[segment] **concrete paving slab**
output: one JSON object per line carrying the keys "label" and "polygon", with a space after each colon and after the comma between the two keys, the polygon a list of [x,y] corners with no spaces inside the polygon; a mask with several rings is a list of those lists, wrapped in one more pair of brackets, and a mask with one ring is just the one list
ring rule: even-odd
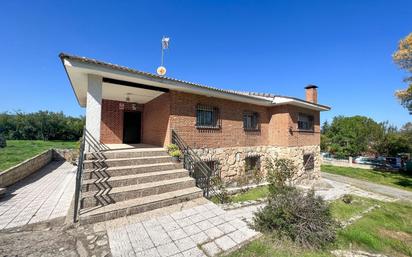
{"label": "concrete paving slab", "polygon": [[75,186],[76,167],[67,162],[61,161],[53,161],[35,173],[12,186],[8,188],[6,195],[1,199],[0,212],[0,229],[16,227],[50,220],[66,216],[70,206],[74,194]]}

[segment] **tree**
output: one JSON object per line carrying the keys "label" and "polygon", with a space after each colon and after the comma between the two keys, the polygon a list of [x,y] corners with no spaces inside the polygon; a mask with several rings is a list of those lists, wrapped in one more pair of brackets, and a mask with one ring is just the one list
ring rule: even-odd
{"label": "tree", "polygon": [[[412,73],[412,32],[401,41],[400,40],[397,50],[393,55],[393,60],[401,69],[405,69],[407,72]],[[396,90],[395,95],[400,101],[403,106],[408,109],[412,115],[412,76],[409,76],[404,79],[405,82],[409,84],[407,88],[402,90]]]}
{"label": "tree", "polygon": [[346,117],[342,116],[338,116],[333,118],[333,122],[329,125],[327,130],[323,129],[325,136],[321,137],[321,145],[323,149],[326,149],[339,157],[356,156],[371,149],[377,143],[377,139],[381,133],[381,129],[380,125],[368,117],[360,116]]}

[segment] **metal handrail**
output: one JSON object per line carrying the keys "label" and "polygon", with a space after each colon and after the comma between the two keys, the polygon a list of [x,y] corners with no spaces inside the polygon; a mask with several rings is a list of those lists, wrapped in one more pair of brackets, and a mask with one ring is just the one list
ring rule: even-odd
{"label": "metal handrail", "polygon": [[81,140],[79,152],[78,163],[76,175],[75,197],[74,202],[74,212],[73,221],[77,223],[79,215],[79,210],[81,194],[81,188],[82,180],[84,165],[84,159],[85,141],[86,134],[84,128],[83,133]]}
{"label": "metal handrail", "polygon": [[[216,170],[212,170],[196,153],[193,149],[184,142],[182,138],[178,135],[176,131],[172,129],[172,143],[178,146],[183,154],[183,162],[184,168],[189,171],[190,176],[194,178],[196,182],[196,186],[203,190],[203,195],[207,198],[214,196],[218,198],[222,202],[223,198],[219,192],[215,190],[216,185],[216,181],[212,177]],[[195,168],[197,168],[196,170],[201,173],[200,177],[195,171]]]}

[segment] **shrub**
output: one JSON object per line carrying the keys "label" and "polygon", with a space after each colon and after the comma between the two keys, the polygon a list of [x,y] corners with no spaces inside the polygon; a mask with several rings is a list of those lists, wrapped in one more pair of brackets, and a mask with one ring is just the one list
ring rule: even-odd
{"label": "shrub", "polygon": [[262,170],[262,169],[255,168],[254,170],[253,168],[253,179],[257,186],[258,185],[264,180],[264,174]]}
{"label": "shrub", "polygon": [[267,180],[269,184],[269,194],[276,194],[280,190],[281,192],[284,188],[292,186],[294,178],[297,173],[297,168],[293,161],[288,159],[278,159],[274,160],[268,159],[265,166],[267,173]]}
{"label": "shrub", "polygon": [[218,195],[215,196],[215,198],[217,198],[220,203],[226,203],[231,202],[231,198],[225,184],[221,178],[220,176],[215,176],[211,178],[211,183],[215,191],[218,191]]}
{"label": "shrub", "polygon": [[266,167],[268,175],[269,189],[268,201],[267,206],[255,213],[254,222],[254,227],[261,232],[270,233],[279,237],[287,237],[304,246],[312,248],[320,248],[335,240],[337,224],[332,217],[328,203],[324,201],[321,197],[316,196],[313,189],[306,193],[294,187],[293,182],[296,177],[297,169],[292,160],[278,159],[272,161],[268,161]]}
{"label": "shrub", "polygon": [[347,204],[351,204],[353,200],[353,196],[349,194],[345,194],[344,196],[343,194],[342,201]]}
{"label": "shrub", "polygon": [[167,150],[169,153],[170,155],[170,153],[175,151],[180,149],[179,148],[176,144],[170,144],[168,145],[167,146]]}
{"label": "shrub", "polygon": [[169,151],[170,156],[175,157],[181,157],[181,151],[179,150],[175,150],[170,152]]}
{"label": "shrub", "polygon": [[1,133],[0,136],[0,148],[5,148],[7,145],[7,143],[5,138]]}
{"label": "shrub", "polygon": [[313,189],[306,193],[293,187],[289,187],[282,192],[271,196],[268,205],[255,214],[254,221],[254,227],[261,232],[270,233],[281,238],[287,237],[300,244],[306,247],[313,248],[320,248],[335,240],[337,224],[332,217],[328,204],[320,197],[315,195]]}

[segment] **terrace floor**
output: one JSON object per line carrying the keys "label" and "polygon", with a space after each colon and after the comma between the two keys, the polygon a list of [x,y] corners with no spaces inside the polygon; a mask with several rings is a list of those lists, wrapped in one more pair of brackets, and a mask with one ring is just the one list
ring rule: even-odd
{"label": "terrace floor", "polygon": [[29,224],[52,220],[58,218],[65,218],[71,203],[75,189],[76,167],[65,161],[53,161],[35,173],[19,182],[8,188],[5,196],[0,199],[0,230],[3,229],[21,226]]}

